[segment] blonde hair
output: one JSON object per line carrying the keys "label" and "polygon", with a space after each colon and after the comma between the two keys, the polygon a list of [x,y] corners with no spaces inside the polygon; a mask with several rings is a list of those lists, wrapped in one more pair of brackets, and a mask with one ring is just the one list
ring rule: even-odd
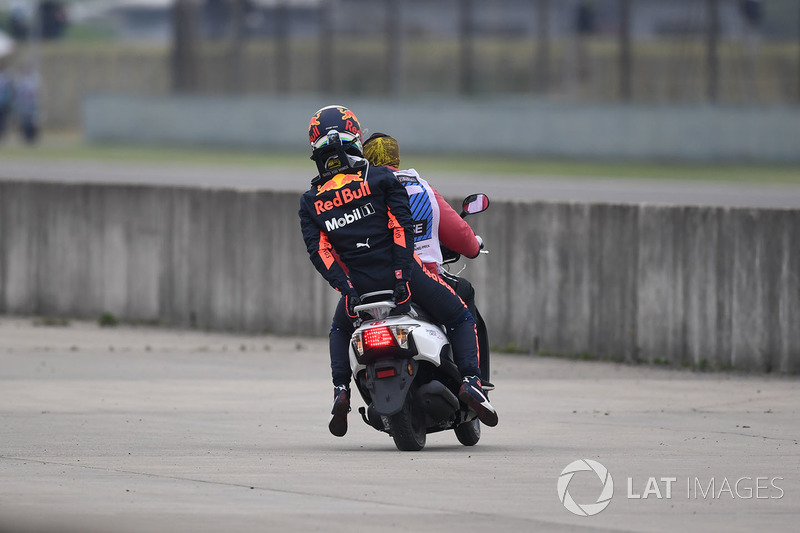
{"label": "blonde hair", "polygon": [[378,166],[390,166],[396,168],[400,167],[399,145],[396,139],[388,135],[377,133],[371,136],[363,145],[365,158],[373,165]]}

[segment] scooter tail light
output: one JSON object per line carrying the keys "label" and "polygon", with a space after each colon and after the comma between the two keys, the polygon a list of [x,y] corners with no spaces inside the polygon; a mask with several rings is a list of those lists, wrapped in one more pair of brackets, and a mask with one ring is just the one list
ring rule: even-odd
{"label": "scooter tail light", "polygon": [[371,328],[362,332],[363,343],[365,349],[378,348],[383,347],[396,346],[397,342],[393,333],[387,326],[382,326],[380,327]]}

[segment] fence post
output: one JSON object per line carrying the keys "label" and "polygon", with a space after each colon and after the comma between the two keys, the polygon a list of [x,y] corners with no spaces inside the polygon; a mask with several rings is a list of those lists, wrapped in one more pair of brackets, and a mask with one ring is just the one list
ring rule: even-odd
{"label": "fence post", "polygon": [[279,94],[285,94],[289,92],[291,71],[290,67],[289,32],[288,25],[289,27],[288,6],[285,0],[279,0],[274,8],[275,18],[275,55],[276,89]]}
{"label": "fence post", "polygon": [[389,84],[388,91],[389,96],[398,97],[404,92],[403,81],[403,64],[402,41],[403,30],[401,14],[401,0],[387,0],[386,22],[387,28],[386,34],[387,38],[387,57],[386,64],[387,72],[386,78]]}
{"label": "fence post", "polygon": [[630,0],[620,0],[619,6],[620,10],[619,51],[619,81],[620,99],[625,102],[632,100],[632,65],[631,32],[630,24],[631,16],[631,7]]}
{"label": "fence post", "polygon": [[550,0],[537,0],[537,35],[536,58],[534,80],[536,93],[546,94],[549,88],[550,80],[550,40],[549,36],[550,14]]}
{"label": "fence post", "polygon": [[473,51],[474,43],[473,10],[473,0],[460,0],[460,18],[459,33],[460,37],[459,52],[459,89],[462,94],[470,94],[474,92],[473,79]]}
{"label": "fence post", "polygon": [[195,49],[196,38],[194,9],[192,0],[177,0],[172,9],[173,38],[171,54],[172,88],[173,92],[191,92],[197,89],[197,79]]}
{"label": "fence post", "polygon": [[244,76],[243,53],[244,27],[244,20],[245,16],[244,9],[243,0],[230,0],[231,9],[230,26],[230,38],[229,57],[230,65],[229,92],[236,94],[244,92]]}
{"label": "fence post", "polygon": [[718,85],[719,77],[718,50],[719,28],[719,0],[707,0],[707,14],[708,18],[707,35],[707,99],[713,103],[717,102],[719,94],[719,89]]}
{"label": "fence post", "polygon": [[326,94],[332,93],[334,84],[333,75],[333,46],[334,38],[332,12],[330,1],[323,1],[319,3],[318,11],[319,31],[319,80],[320,84],[319,89],[321,93]]}

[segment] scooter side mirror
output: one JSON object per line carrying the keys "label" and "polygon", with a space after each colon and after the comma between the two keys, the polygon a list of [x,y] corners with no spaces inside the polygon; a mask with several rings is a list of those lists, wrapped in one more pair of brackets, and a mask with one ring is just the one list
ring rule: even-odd
{"label": "scooter side mirror", "polygon": [[470,195],[464,199],[462,206],[462,215],[479,213],[488,209],[490,203],[488,196],[482,193]]}

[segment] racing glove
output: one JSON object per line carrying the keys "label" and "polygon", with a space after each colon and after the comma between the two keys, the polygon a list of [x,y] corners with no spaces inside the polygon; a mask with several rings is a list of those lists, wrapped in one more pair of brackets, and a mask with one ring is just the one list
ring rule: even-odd
{"label": "racing glove", "polygon": [[405,314],[410,312],[410,307],[411,297],[410,288],[407,281],[397,280],[393,293],[393,297],[396,307],[393,309],[391,314]]}
{"label": "racing glove", "polygon": [[357,294],[353,294],[351,295],[346,295],[345,298],[346,311],[349,318],[356,319],[358,318],[358,314],[355,310],[355,307],[361,304],[361,300]]}

